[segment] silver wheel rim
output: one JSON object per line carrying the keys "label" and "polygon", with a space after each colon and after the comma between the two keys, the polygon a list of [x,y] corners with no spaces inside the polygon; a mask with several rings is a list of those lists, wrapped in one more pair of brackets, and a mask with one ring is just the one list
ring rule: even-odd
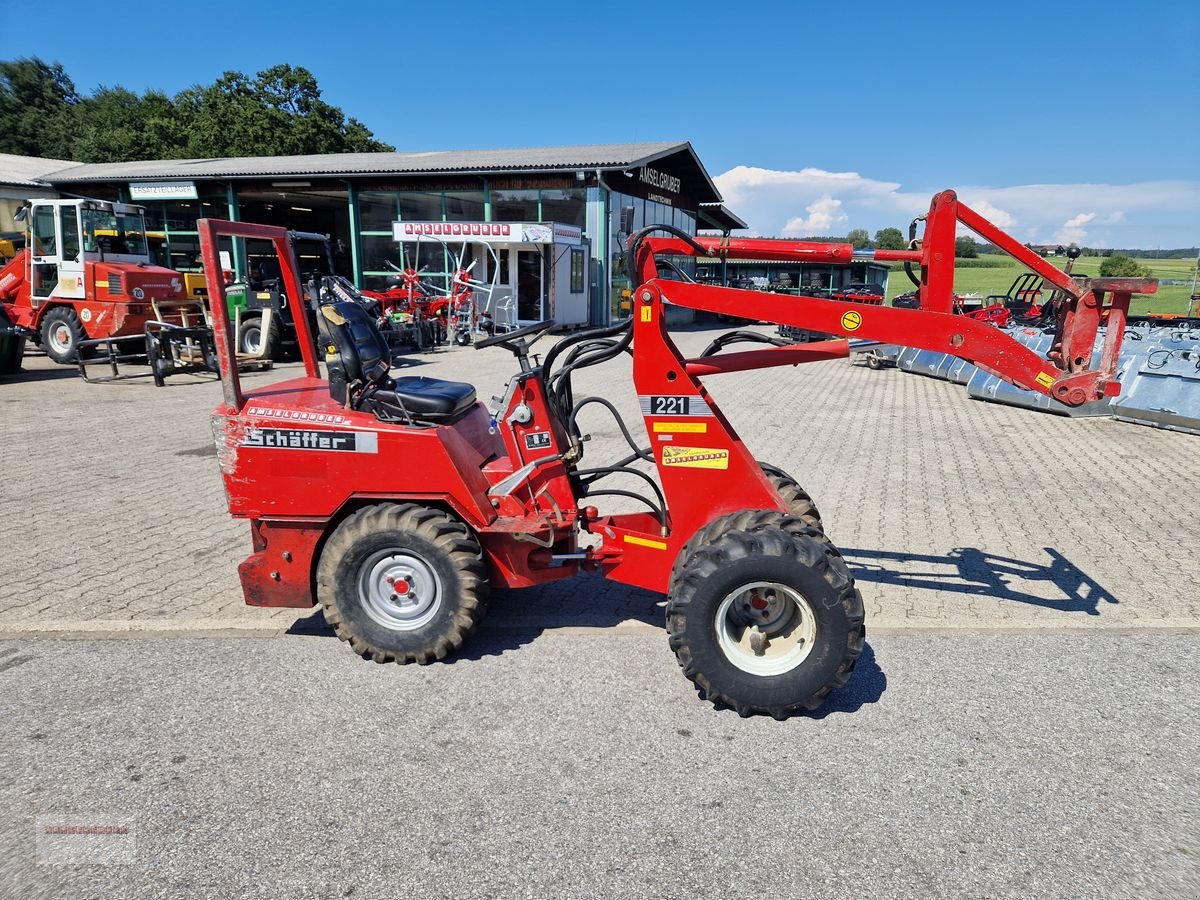
{"label": "silver wheel rim", "polygon": [[371,619],[382,627],[396,631],[413,631],[429,623],[437,615],[442,603],[442,586],[436,572],[425,561],[409,552],[401,550],[383,550],[372,555],[360,566],[357,588],[360,603]]}
{"label": "silver wheel rim", "polygon": [[243,351],[249,354],[256,354],[260,351],[262,338],[262,333],[260,328],[256,327],[249,327],[244,330],[243,335]]}
{"label": "silver wheel rim", "polygon": [[59,322],[50,328],[48,337],[51,348],[58,354],[65,354],[69,352],[73,343],[73,337],[70,328],[64,323]]}
{"label": "silver wheel rim", "polygon": [[732,665],[753,675],[768,676],[783,674],[798,667],[812,652],[817,633],[816,620],[810,603],[793,588],[779,583],[755,582],[740,587],[726,596],[719,606],[713,623],[721,652]]}

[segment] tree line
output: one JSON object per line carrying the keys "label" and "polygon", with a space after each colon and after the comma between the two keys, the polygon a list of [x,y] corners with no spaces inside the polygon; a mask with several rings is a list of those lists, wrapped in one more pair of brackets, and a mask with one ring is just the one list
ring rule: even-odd
{"label": "tree line", "polygon": [[251,75],[229,70],[210,85],[196,84],[172,96],[153,89],[140,94],[119,86],[102,86],[85,95],[80,93],[62,65],[34,57],[0,62],[0,152],[90,163],[135,160],[390,151],[396,148],[377,140],[368,126],[322,99],[317,80],[309,70],[282,63]]}

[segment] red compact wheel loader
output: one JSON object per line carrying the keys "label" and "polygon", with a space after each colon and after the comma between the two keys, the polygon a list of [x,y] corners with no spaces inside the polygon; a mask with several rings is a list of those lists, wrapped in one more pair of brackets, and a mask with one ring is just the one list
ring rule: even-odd
{"label": "red compact wheel loader", "polygon": [[[354,302],[318,306],[317,335],[308,334],[308,316],[296,317],[306,375],[249,392],[241,391],[224,297],[212,302],[224,395],[212,423],[232,516],[250,520],[253,553],[238,568],[248,605],[323,609],[326,619],[355,652],[379,662],[427,663],[455,652],[483,616],[490,587],[525,588],[589,571],[667,595],[666,633],[685,675],[716,704],[782,718],[817,706],[849,678],[864,645],[864,606],[846,564],[825,534],[814,502],[789,474],[752,458],[704,383],[722,373],[847,356],[846,339],[685,359],[664,325],[664,303],[827,333],[865,337],[953,354],[1070,406],[1119,392],[1115,365],[1131,293],[1155,291],[1156,281],[1135,279],[1072,280],[963,205],[948,191],[933,198],[922,239],[905,251],[855,251],[850,245],[695,237],[668,226],[651,226],[629,237],[627,254],[636,285],[631,319],[559,339],[535,365],[529,347],[554,326],[547,321],[478,342],[512,351],[519,365],[496,412],[488,413],[469,384],[390,374],[388,348],[368,314]],[[869,306],[824,298],[777,295],[658,278],[657,254],[843,262],[865,256],[920,265],[920,305],[914,309]],[[960,221],[1057,287],[1057,341],[1045,360],[999,330],[952,310],[954,239]],[[622,458],[584,467],[578,414],[592,403],[614,409],[604,397],[575,397],[572,374],[630,352],[646,437],[641,442],[621,423],[631,451]],[[273,240],[289,296],[302,296],[295,256],[283,229],[204,219],[199,226],[205,269],[217,274],[220,235]],[[603,479],[619,472],[645,480],[649,495],[603,487]],[[603,501],[613,495],[642,500],[647,512],[605,513]],[[1103,319],[1108,327],[1101,361],[1091,368],[1093,343]],[[633,467],[652,462],[658,478]],[[317,355],[323,355],[328,377],[320,377]],[[208,278],[220,296],[221,278]]]}
{"label": "red compact wheel loader", "polygon": [[154,265],[148,247],[142,206],[87,199],[35,199],[18,215],[29,224],[27,246],[0,270],[0,305],[14,324],[31,331],[49,357],[57,363],[75,364],[83,341],[142,335],[147,322],[158,319],[154,304],[178,305],[187,298],[183,277],[176,271]]}

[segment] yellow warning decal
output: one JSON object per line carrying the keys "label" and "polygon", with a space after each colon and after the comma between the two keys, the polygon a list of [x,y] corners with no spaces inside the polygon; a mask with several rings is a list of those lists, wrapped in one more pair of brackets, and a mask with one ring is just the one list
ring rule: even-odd
{"label": "yellow warning decal", "polygon": [[652,307],[647,305],[641,308],[641,322],[648,322],[652,321],[652,315],[653,311]]}
{"label": "yellow warning decal", "polygon": [[1054,378],[1046,373],[1039,373],[1035,379],[1038,384],[1044,387],[1049,388],[1053,386],[1054,382]]}
{"label": "yellow warning decal", "polygon": [[703,422],[654,422],[653,427],[653,433],[707,433],[707,423]]}
{"label": "yellow warning decal", "polygon": [[729,451],[724,449],[674,446],[663,446],[662,462],[664,466],[728,470],[729,460]]}
{"label": "yellow warning decal", "polygon": [[661,550],[666,550],[668,546],[666,542],[649,539],[631,535],[623,535],[624,542],[635,545]]}
{"label": "yellow warning decal", "polygon": [[854,311],[850,311],[843,314],[841,321],[842,327],[848,331],[855,331],[862,325],[863,319],[861,313]]}

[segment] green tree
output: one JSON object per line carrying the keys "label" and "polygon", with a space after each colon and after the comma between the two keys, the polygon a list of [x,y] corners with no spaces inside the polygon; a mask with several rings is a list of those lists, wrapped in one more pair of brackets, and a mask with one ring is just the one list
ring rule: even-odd
{"label": "green tree", "polygon": [[186,157],[312,154],[393,150],[391,146],[377,141],[366,126],[323,100],[315,78],[307,69],[281,64],[262,71],[253,78],[238,72],[227,72],[211,86],[194,86],[177,95],[175,102],[179,119],[187,133]]}
{"label": "green tree", "polygon": [[162,92],[150,91],[141,96],[121,87],[101,87],[92,96],[81,101],[76,110],[77,130],[72,145],[72,158],[82,162],[96,162],[147,159],[176,158],[182,156],[188,138],[181,124],[173,101]]}
{"label": "green tree", "polygon": [[869,231],[860,228],[851,230],[847,237],[847,242],[851,244],[855,249],[863,249],[871,246]]}
{"label": "green tree", "polygon": [[903,233],[897,228],[889,227],[881,229],[876,232],[874,241],[876,248],[880,249],[895,250],[907,249],[908,244],[904,237]]}
{"label": "green tree", "polygon": [[1152,277],[1152,273],[1125,254],[1118,253],[1105,258],[1100,265],[1099,273],[1101,277]]}
{"label": "green tree", "polygon": [[974,238],[970,236],[956,238],[955,245],[955,254],[956,258],[964,258],[966,259],[977,258],[978,254],[978,246]]}
{"label": "green tree", "polygon": [[70,158],[75,106],[80,102],[75,86],[60,64],[48,64],[36,57],[0,62],[0,152],[12,154],[66,159]]}

